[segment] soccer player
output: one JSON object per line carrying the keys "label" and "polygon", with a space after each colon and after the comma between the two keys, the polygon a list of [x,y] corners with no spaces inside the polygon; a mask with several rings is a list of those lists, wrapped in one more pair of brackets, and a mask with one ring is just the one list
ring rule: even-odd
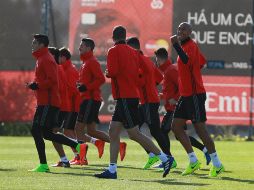
{"label": "soccer player", "polygon": [[[178,69],[176,65],[171,63],[171,62],[168,57],[168,53],[166,49],[164,48],[160,48],[155,52],[156,60],[156,64],[164,76],[164,79],[162,85],[162,92],[160,95],[162,100],[163,100],[166,113],[163,118],[161,126],[161,129],[163,133],[169,144],[170,144],[170,140],[168,134],[170,132],[173,115],[174,110],[180,95],[179,96],[178,79]],[[206,159],[206,163],[208,166],[211,160],[210,156],[205,146],[193,137],[189,135],[190,141],[192,146],[197,148],[203,152],[205,156]],[[187,130],[187,125],[185,125],[183,129]]]}
{"label": "soccer player", "polygon": [[109,49],[107,57],[107,69],[105,73],[107,77],[111,78],[112,93],[114,98],[116,102],[115,110],[112,117],[109,128],[110,144],[110,163],[108,168],[103,172],[99,174],[95,174],[95,177],[101,178],[116,179],[117,177],[117,162],[120,140],[120,134],[123,126],[126,129],[128,134],[131,139],[137,142],[146,150],[153,153],[159,157],[162,161],[164,165],[164,169],[163,178],[167,175],[173,162],[173,158],[171,157],[168,158],[166,154],[160,151],[149,138],[142,134],[139,130],[139,115],[138,110],[139,98],[139,94],[138,87],[139,83],[140,53],[135,50],[126,44],[126,29],[122,26],[116,26],[113,30],[113,40],[116,44],[111,48]]}
{"label": "soccer player", "polygon": [[205,126],[206,118],[206,112],[205,108],[206,94],[202,79],[201,70],[206,61],[204,57],[200,51],[197,45],[190,37],[192,32],[192,28],[190,24],[184,22],[179,25],[177,32],[177,35],[173,35],[170,39],[173,46],[178,54],[177,63],[178,67],[179,79],[179,89],[180,97],[178,101],[175,109],[173,118],[172,129],[174,133],[177,138],[181,143],[185,149],[189,156],[190,164],[182,174],[183,175],[188,175],[192,173],[196,170],[200,168],[200,163],[197,158],[195,154],[191,145],[190,140],[184,130],[185,125],[187,120],[191,120],[198,135],[201,139],[208,151],[212,160],[213,165],[210,170],[209,176],[215,177],[219,174],[223,172],[225,169],[220,160],[216,152],[214,143],[207,131]]}
{"label": "soccer player", "polygon": [[35,34],[32,43],[32,53],[36,60],[35,77],[34,81],[27,84],[28,88],[34,91],[37,101],[37,106],[33,121],[32,129],[31,132],[35,142],[40,161],[40,165],[29,171],[38,172],[48,172],[49,170],[46,159],[45,148],[45,144],[43,138],[49,140],[75,148],[83,159],[86,155],[87,144],[80,144],[75,141],[68,138],[61,134],[56,134],[52,132],[52,128],[53,128],[56,122],[60,104],[59,92],[58,88],[58,79],[57,66],[54,59],[48,50],[49,38],[45,35],[39,34]]}
{"label": "soccer player", "polygon": [[[86,138],[84,131],[85,127],[87,127],[88,134],[94,137],[101,139],[100,141],[96,141],[95,145],[98,149],[99,153],[99,157],[101,157],[103,153],[104,149],[105,141],[109,143],[109,136],[105,133],[96,129],[96,123],[99,123],[98,115],[102,100],[100,88],[105,81],[105,78],[101,69],[99,63],[93,55],[93,51],[95,47],[95,44],[93,40],[89,38],[83,38],[81,42],[79,47],[80,57],[83,62],[80,71],[79,76],[79,80],[77,84],[77,87],[81,95],[82,100],[80,106],[77,122],[75,128],[76,133],[78,142],[83,143]],[[80,162],[84,162],[81,159]]]}
{"label": "soccer player", "polygon": [[[68,97],[67,80],[67,78],[63,69],[62,65],[59,65],[59,53],[60,53],[58,49],[54,47],[48,47],[49,51],[54,57],[57,64],[58,70],[58,75],[59,93],[61,102],[60,105],[60,111],[58,115],[58,121],[53,129],[54,134],[55,133],[60,132],[61,128],[66,128],[69,124],[67,123],[68,115],[70,111],[70,101]],[[70,167],[70,164],[68,159],[67,158],[62,145],[58,143],[54,142],[52,142],[54,147],[56,150],[61,160],[57,163],[52,165],[52,167]],[[69,136],[65,134],[64,132],[65,136]]]}
{"label": "soccer player", "polygon": [[[139,88],[140,100],[139,110],[140,114],[140,127],[145,123],[147,124],[150,130],[151,135],[154,137],[162,151],[169,156],[172,156],[170,149],[170,145],[169,143],[163,134],[160,128],[160,119],[158,111],[160,103],[158,92],[157,87],[156,89],[156,84],[158,84],[162,81],[163,77],[150,59],[149,57],[143,55],[142,51],[140,49],[140,43],[138,37],[132,37],[127,39],[127,44],[139,52],[143,61],[144,66],[145,70],[141,75],[143,82]],[[143,169],[148,169],[155,163],[160,160],[157,156],[151,152],[147,151],[148,155],[148,160]],[[171,169],[176,167],[178,165],[174,159]]]}

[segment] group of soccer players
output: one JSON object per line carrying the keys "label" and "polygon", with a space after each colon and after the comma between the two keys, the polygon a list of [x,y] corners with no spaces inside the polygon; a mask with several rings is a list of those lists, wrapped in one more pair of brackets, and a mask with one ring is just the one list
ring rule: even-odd
{"label": "group of soccer players", "polygon": [[[37,172],[49,172],[46,157],[44,139],[51,140],[61,160],[53,166],[68,167],[72,165],[88,165],[86,157],[88,147],[87,142],[91,142],[97,147],[100,159],[103,154],[105,142],[110,143],[110,160],[109,167],[101,173],[94,175],[99,178],[117,179],[117,161],[119,152],[122,161],[124,159],[126,150],[126,142],[120,142],[120,135],[122,128],[126,129],[129,138],[139,143],[148,154],[148,160],[143,169],[148,169],[161,159],[161,163],[156,167],[163,168],[163,178],[167,175],[171,169],[177,167],[177,163],[170,151],[170,140],[168,134],[171,129],[186,151],[190,161],[188,166],[182,175],[188,175],[199,169],[201,164],[193,151],[192,146],[203,151],[208,165],[211,161],[213,165],[210,170],[209,176],[215,177],[225,170],[217,155],[214,144],[205,127],[206,116],[205,105],[206,95],[200,70],[205,65],[205,59],[197,45],[190,37],[192,30],[191,25],[184,22],[179,25],[177,35],[172,36],[170,40],[178,55],[177,64],[172,64],[164,47],[155,51],[156,62],[155,64],[141,51],[139,39],[135,37],[126,38],[126,29],[122,26],[117,26],[113,29],[112,36],[115,45],[108,50],[107,59],[107,68],[104,75],[99,64],[93,54],[95,43],[91,38],[82,38],[79,49],[80,58],[83,63],[79,72],[71,62],[71,55],[68,49],[64,48],[59,49],[53,48],[48,48],[49,40],[46,35],[36,34],[32,42],[32,54],[36,59],[35,78],[33,82],[27,83],[27,87],[35,92],[37,102],[37,106],[33,121],[32,133],[40,160],[39,166],[31,170]],[[109,133],[97,130],[96,125],[99,121],[98,116],[102,100],[100,88],[105,81],[105,76],[111,79],[112,93],[115,100],[115,109],[109,127]],[[194,138],[186,135],[186,120],[191,120],[197,133],[203,144]],[[145,122],[148,126],[152,135],[158,144],[159,148],[154,144],[152,140],[141,132],[140,128]],[[74,154],[74,159],[69,161],[66,156],[62,145],[70,146]],[[161,124],[158,110],[161,100],[167,112]],[[162,82],[162,92],[158,93],[157,86]],[[60,133],[62,127],[65,132]]]}

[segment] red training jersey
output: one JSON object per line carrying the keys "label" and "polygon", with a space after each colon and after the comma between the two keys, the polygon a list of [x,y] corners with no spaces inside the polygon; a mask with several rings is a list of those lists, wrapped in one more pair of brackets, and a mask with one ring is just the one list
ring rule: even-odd
{"label": "red training jersey", "polygon": [[73,112],[79,112],[80,100],[80,95],[78,90],[76,86],[77,81],[78,83],[79,77],[79,73],[75,66],[72,64],[71,60],[66,60],[65,62],[61,64],[64,70],[66,76],[68,76],[67,79],[67,85],[70,104],[70,111]]}
{"label": "red training jersey", "polygon": [[139,98],[139,72],[140,54],[139,52],[127,45],[123,43],[119,43],[117,44],[116,44],[108,50],[107,61],[107,68],[108,72],[107,77],[111,78],[112,94],[114,99],[123,98]]}
{"label": "red training jersey", "polygon": [[159,98],[158,91],[156,87],[156,85],[160,83],[162,81],[163,77],[159,70],[158,70],[150,59],[149,57],[142,55],[141,56],[143,60],[143,62],[141,63],[145,64],[145,70],[142,75],[142,76],[144,79],[144,85],[140,86],[139,90],[140,94],[140,102],[141,104],[150,103],[159,103]]}
{"label": "red training jersey", "polygon": [[39,90],[35,90],[36,100],[37,98],[37,104],[38,106],[43,105],[49,105],[57,107],[60,107],[59,85],[58,82],[58,70],[57,65],[54,58],[49,52],[47,47],[40,49],[33,53],[33,56],[36,58],[35,77],[34,81],[39,84],[38,85]]}
{"label": "red training jersey", "polygon": [[170,60],[167,60],[164,64],[160,65],[159,69],[163,72],[164,77],[162,85],[162,97],[160,98],[164,99],[166,103],[165,102],[164,108],[165,106],[166,111],[174,111],[175,107],[175,105],[173,105],[169,104],[169,100],[173,98],[173,99],[178,100],[179,96],[178,81],[178,70],[176,65],[172,64]]}
{"label": "red training jersey", "polygon": [[80,83],[85,85],[87,89],[87,91],[80,93],[82,99],[90,99],[98,101],[102,101],[101,91],[100,88],[105,81],[105,78],[102,71],[99,63],[94,56],[92,51],[85,53],[82,55],[80,57],[83,62],[83,63],[80,70],[79,77],[79,81]]}
{"label": "red training jersey", "polygon": [[183,44],[181,46],[183,50],[186,54],[188,56],[188,60],[187,64],[184,64],[178,55],[177,61],[179,74],[179,91],[181,96],[190,96],[195,94],[204,93],[206,92],[204,87],[201,73],[201,69],[206,62],[205,58],[204,57],[200,51],[196,43],[191,39],[189,40]]}

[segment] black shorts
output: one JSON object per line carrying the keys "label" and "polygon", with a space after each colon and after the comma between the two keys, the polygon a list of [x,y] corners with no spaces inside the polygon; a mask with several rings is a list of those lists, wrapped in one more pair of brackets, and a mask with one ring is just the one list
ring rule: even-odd
{"label": "black shorts", "polygon": [[77,112],[72,112],[60,111],[59,115],[58,116],[58,121],[57,128],[62,128],[67,129],[74,130],[78,114]]}
{"label": "black shorts", "polygon": [[[164,131],[170,132],[171,130],[172,123],[174,112],[172,111],[167,111],[164,115],[161,125],[161,129]],[[187,130],[187,126],[185,123],[184,130]]]}
{"label": "black shorts", "polygon": [[156,122],[158,123],[158,122],[160,123],[159,115],[158,111],[159,107],[159,103],[149,103],[140,105],[139,106],[140,121],[139,125],[140,127],[145,123],[149,126]]}
{"label": "black shorts", "polygon": [[112,121],[115,121],[123,123],[124,127],[124,128],[129,129],[139,125],[139,113],[138,109],[139,99],[137,98],[120,98],[122,99],[117,99],[116,103],[115,110],[112,117]]}
{"label": "black shorts", "polygon": [[91,100],[83,100],[81,104],[80,105],[80,110],[78,116],[78,122],[80,122],[86,124],[90,124],[94,122],[97,123],[99,123],[99,119],[98,116],[101,104],[101,101],[97,101],[93,100],[89,99]]}
{"label": "black shorts", "polygon": [[35,114],[33,120],[33,127],[38,127],[41,129],[43,128],[51,131],[56,125],[58,121],[59,108],[57,107],[47,105],[45,106],[37,106]]}
{"label": "black shorts", "polygon": [[206,115],[205,105],[206,97],[206,93],[201,93],[203,94],[199,94],[191,96],[185,97],[181,96],[178,101],[177,105],[174,112],[174,118],[179,118],[189,120],[191,120],[193,124],[201,122],[205,122],[207,120]]}

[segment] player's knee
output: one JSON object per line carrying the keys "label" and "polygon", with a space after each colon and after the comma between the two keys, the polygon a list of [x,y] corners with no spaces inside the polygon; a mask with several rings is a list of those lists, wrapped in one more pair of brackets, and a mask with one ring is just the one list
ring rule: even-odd
{"label": "player's knee", "polygon": [[33,137],[37,136],[40,132],[38,127],[36,126],[34,127],[32,127],[31,132],[31,133]]}
{"label": "player's knee", "polygon": [[96,134],[96,129],[91,127],[87,127],[87,131],[88,135],[93,136],[94,136],[95,132]]}
{"label": "player's knee", "polygon": [[51,140],[52,138],[52,134],[53,132],[52,131],[44,130],[43,131],[43,138],[47,140]]}

